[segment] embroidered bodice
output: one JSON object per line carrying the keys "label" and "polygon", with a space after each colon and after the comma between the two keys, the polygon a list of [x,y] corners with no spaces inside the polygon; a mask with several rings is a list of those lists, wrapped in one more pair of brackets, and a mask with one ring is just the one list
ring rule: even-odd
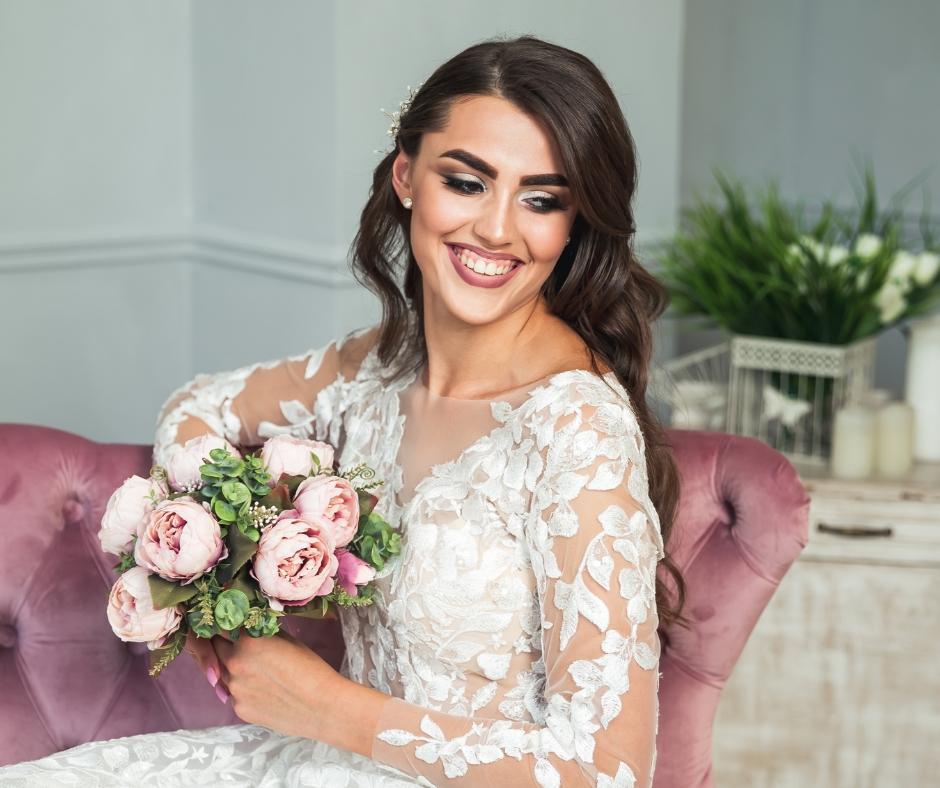
{"label": "embroidered bodice", "polygon": [[158,419],[153,461],[163,462],[173,443],[210,430],[241,446],[254,446],[278,432],[325,440],[336,446],[340,468],[367,461],[387,483],[380,491],[379,510],[402,534],[402,551],[378,574],[375,604],[340,611],[346,650],[342,673],[389,695],[374,735],[373,759],[431,785],[649,786],[655,764],[659,646],[655,592],[656,566],[663,554],[658,515],[649,498],[643,438],[626,393],[614,375],[569,369],[507,393],[494,401],[440,397],[428,391],[419,372],[388,383],[373,347],[351,365],[349,348],[362,346],[365,330],[306,353],[221,373],[200,375],[169,397]]}

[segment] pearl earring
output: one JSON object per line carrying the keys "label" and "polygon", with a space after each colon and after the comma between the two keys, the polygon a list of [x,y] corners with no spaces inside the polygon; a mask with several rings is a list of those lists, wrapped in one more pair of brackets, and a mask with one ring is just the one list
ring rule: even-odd
{"label": "pearl earring", "polygon": [[406,196],[402,201],[403,205],[406,209],[411,209],[413,205],[413,200],[410,196]]}
{"label": "pearl earring", "polygon": [[570,241],[570,237],[568,237],[565,242],[566,246]]}

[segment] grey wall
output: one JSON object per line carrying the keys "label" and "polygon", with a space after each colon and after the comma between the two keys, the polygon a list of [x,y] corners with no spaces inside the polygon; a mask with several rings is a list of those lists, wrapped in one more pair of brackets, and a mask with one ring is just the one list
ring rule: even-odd
{"label": "grey wall", "polygon": [[[940,4],[933,0],[903,0],[893,3],[858,0],[775,2],[771,0],[710,0],[686,3],[681,154],[681,202],[686,206],[697,193],[707,194],[713,183],[712,168],[716,164],[755,185],[776,178],[786,198],[816,202],[827,197],[846,207],[854,205],[853,185],[859,185],[853,151],[872,160],[882,202],[913,178],[927,171],[926,183],[934,196],[933,213],[940,213],[940,92]],[[892,329],[878,339],[876,384],[902,395],[906,344],[900,329]],[[709,343],[715,337],[683,330],[676,346],[681,353]],[[907,205],[917,214],[922,208],[920,192]]]}
{"label": "grey wall", "polygon": [[[194,375],[296,353],[378,318],[378,304],[346,272],[346,255],[388,125],[379,107],[392,108],[441,61],[473,42],[498,34],[532,32],[582,51],[600,65],[620,97],[640,149],[640,188],[636,203],[641,250],[672,232],[678,206],[683,3],[597,2],[576,8],[560,0],[537,2],[433,2],[262,0],[79,0],[0,0],[0,328],[8,341],[0,344],[0,421],[29,422],[67,429],[98,440],[148,442],[158,408],[170,391]],[[231,342],[232,326],[258,325]],[[660,348],[671,348],[672,338],[666,328]]]}

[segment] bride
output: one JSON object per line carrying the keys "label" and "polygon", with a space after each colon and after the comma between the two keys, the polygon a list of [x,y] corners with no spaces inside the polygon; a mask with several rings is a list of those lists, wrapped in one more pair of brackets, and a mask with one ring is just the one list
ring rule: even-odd
{"label": "bride", "polygon": [[[402,535],[402,550],[378,575],[374,605],[340,610],[346,653],[340,672],[292,637],[189,640],[187,649],[244,724],[146,734],[81,745],[37,760],[0,769],[0,784],[12,785],[479,786],[650,786],[655,767],[661,625],[679,617],[684,584],[664,551],[679,496],[675,465],[645,401],[652,323],[665,308],[665,292],[633,254],[634,144],[614,94],[594,64],[578,53],[530,36],[474,44],[438,68],[405,103],[391,131],[396,146],[379,162],[354,244],[355,276],[382,300],[383,320],[309,352],[194,379],[170,395],[158,419],[153,461],[161,463],[186,440],[209,431],[249,448],[280,432],[336,445],[339,467],[367,461],[386,482],[378,509]],[[676,582],[675,600],[656,577],[660,561]]]}

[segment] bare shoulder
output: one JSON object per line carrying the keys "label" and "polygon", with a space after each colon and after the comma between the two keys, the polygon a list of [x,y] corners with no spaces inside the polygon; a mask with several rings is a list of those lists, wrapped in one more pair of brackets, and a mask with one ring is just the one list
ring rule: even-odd
{"label": "bare shoulder", "polygon": [[339,368],[344,377],[348,379],[355,377],[362,363],[366,357],[377,344],[379,339],[380,325],[376,325],[348,334],[337,343],[337,350],[339,357]]}

